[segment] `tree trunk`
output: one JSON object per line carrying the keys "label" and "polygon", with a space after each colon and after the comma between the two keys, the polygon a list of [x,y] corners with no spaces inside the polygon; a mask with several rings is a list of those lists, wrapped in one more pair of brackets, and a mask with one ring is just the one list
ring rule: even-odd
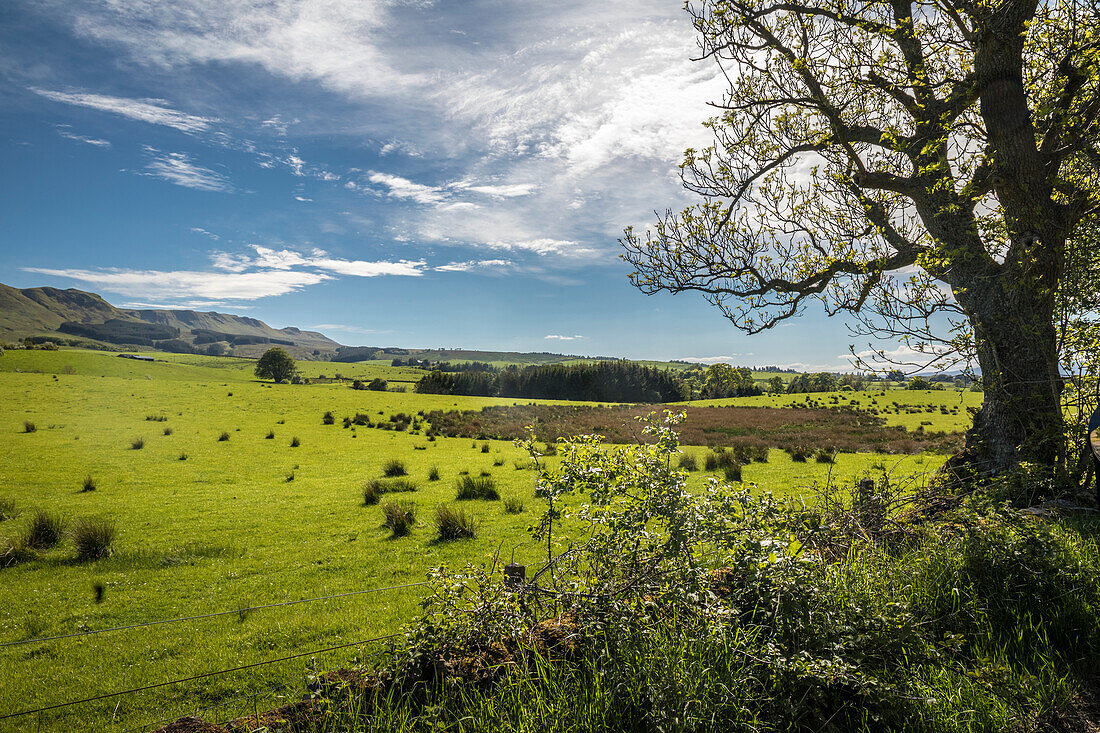
{"label": "tree trunk", "polygon": [[1028,290],[1017,281],[1006,286],[1001,277],[961,295],[960,302],[970,313],[974,330],[985,400],[967,434],[963,454],[950,462],[949,468],[965,467],[972,473],[986,477],[1002,474],[1024,460],[1054,468],[1061,466],[1063,455],[1063,420],[1060,398],[1062,387],[1051,304],[1043,297],[1032,299]]}

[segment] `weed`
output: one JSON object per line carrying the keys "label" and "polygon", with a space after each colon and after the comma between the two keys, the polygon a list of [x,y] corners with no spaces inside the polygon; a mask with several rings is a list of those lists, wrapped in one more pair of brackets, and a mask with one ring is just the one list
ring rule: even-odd
{"label": "weed", "polygon": [[465,476],[459,478],[456,482],[456,500],[496,500],[500,498],[494,481],[489,475],[476,478]]}
{"label": "weed", "polygon": [[391,459],[384,464],[382,470],[383,475],[387,477],[393,477],[404,476],[408,474],[404,463],[397,459]]}
{"label": "weed", "polygon": [[131,448],[134,450],[139,450],[143,448],[145,444],[143,437],[138,437],[131,440]]}
{"label": "weed", "polygon": [[65,522],[61,516],[49,513],[44,510],[38,509],[35,513],[23,539],[23,545],[28,548],[36,550],[44,550],[56,546],[63,538]]}
{"label": "weed", "polygon": [[23,433],[31,433],[36,432],[37,428],[34,422],[30,421],[24,421],[23,425],[24,429]]}
{"label": "weed", "polygon": [[108,520],[99,518],[80,518],[75,523],[71,533],[79,560],[92,560],[107,557],[112,553],[116,529],[114,524]]}
{"label": "weed", "polygon": [[436,481],[440,480],[440,472],[437,466],[433,466],[429,469],[428,476],[429,481]]}
{"label": "weed", "polygon": [[96,482],[93,476],[89,475],[83,480],[81,492],[91,492],[96,490],[97,486]]}
{"label": "weed", "polygon": [[398,537],[406,536],[415,524],[416,504],[410,501],[386,502],[381,508],[384,518],[384,526],[392,531],[392,537]]}
{"label": "weed", "polygon": [[515,497],[508,497],[503,500],[502,505],[503,511],[507,514],[521,514],[525,509],[523,501]]}
{"label": "weed", "polygon": [[435,508],[435,522],[439,539],[445,541],[475,537],[480,524],[462,509],[440,504]]}
{"label": "weed", "polygon": [[220,435],[218,439],[219,442],[230,441],[230,435],[227,431],[223,431]]}
{"label": "weed", "polygon": [[293,448],[300,447],[301,443],[298,437],[294,436],[291,441],[289,445]]}

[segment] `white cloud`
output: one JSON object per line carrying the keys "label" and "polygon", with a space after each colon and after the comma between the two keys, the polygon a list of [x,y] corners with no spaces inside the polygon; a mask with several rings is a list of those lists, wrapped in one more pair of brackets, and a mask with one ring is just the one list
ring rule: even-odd
{"label": "white cloud", "polygon": [[537,189],[536,185],[532,183],[500,184],[480,184],[466,179],[449,184],[449,187],[458,190],[467,191],[497,198],[511,198],[527,196]]}
{"label": "white cloud", "polygon": [[434,267],[434,271],[447,272],[466,272],[479,269],[504,270],[512,267],[514,263],[508,260],[496,259],[491,259],[487,260],[473,260],[462,262],[454,262]]}
{"label": "white cloud", "polygon": [[161,300],[166,299],[196,298],[223,301],[249,300],[286,294],[332,278],[327,274],[314,272],[271,270],[232,273],[228,272],[136,270],[117,268],[98,270],[35,268],[22,268],[26,271],[72,279],[90,283],[103,290],[124,295],[129,297]]}
{"label": "white cloud", "polygon": [[570,341],[577,340],[585,338],[580,335],[569,335],[549,334],[543,337],[546,340],[551,340]]}
{"label": "white cloud", "polygon": [[71,140],[103,148],[108,148],[112,147],[111,142],[102,139],[92,138],[73,133],[69,130],[67,125],[56,125],[58,134],[62,137]]}
{"label": "white cloud", "polygon": [[731,355],[703,357],[678,357],[678,361],[684,361],[709,365],[720,363],[739,365],[738,357],[751,356],[751,354],[729,354]]}
{"label": "white cloud", "polygon": [[192,133],[202,132],[209,129],[216,119],[187,114],[170,108],[164,100],[134,99],[82,92],[62,92],[31,87],[32,91],[52,101],[109,112],[142,122],[170,127],[183,132]]}
{"label": "white cloud", "polygon": [[205,229],[201,227],[191,227],[190,231],[195,233],[200,234],[209,238],[216,241],[220,240],[220,236]]}
{"label": "white cloud", "polygon": [[294,195],[293,198],[300,202],[312,202],[315,200],[299,195]]}
{"label": "white cloud", "polygon": [[307,260],[308,265],[339,274],[361,277],[373,277],[385,275],[406,276],[421,276],[427,263],[423,260],[412,261],[408,260],[402,260],[394,262],[382,261],[373,262],[357,260],[347,260],[322,257],[314,257]]}
{"label": "white cloud", "polygon": [[193,163],[187,153],[161,153],[151,148],[146,150],[155,156],[146,166],[147,174],[162,179],[179,186],[206,191],[231,192],[235,189],[225,175]]}
{"label": "white cloud", "polygon": [[385,187],[389,196],[400,199],[408,199],[421,204],[440,204],[447,200],[448,195],[443,188],[419,184],[400,176],[375,171],[371,171],[368,175],[368,180],[372,183]]}
{"label": "white cloud", "polygon": [[322,331],[338,331],[350,333],[365,334],[370,334],[381,333],[376,329],[369,329],[356,326],[340,324],[329,324],[319,324],[306,327],[305,330]]}

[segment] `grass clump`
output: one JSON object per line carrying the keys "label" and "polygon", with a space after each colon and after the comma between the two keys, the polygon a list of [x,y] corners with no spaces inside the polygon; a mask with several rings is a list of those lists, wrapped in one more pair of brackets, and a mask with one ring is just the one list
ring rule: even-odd
{"label": "grass clump", "polygon": [[143,437],[138,437],[131,440],[131,449],[136,450],[140,450],[144,448],[145,442]]}
{"label": "grass clump", "polygon": [[116,530],[114,523],[108,520],[99,518],[80,518],[74,524],[71,534],[79,560],[94,560],[103,558],[112,554]]}
{"label": "grass clump", "polygon": [[481,453],[485,454],[490,452],[490,445],[487,443],[483,443],[480,448]]}
{"label": "grass clump", "polygon": [[301,443],[299,438],[295,435],[290,442],[289,446],[293,448],[300,447]]}
{"label": "grass clump", "polygon": [[23,422],[23,433],[31,433],[36,432],[37,428],[35,423],[29,420]]}
{"label": "grass clump", "polygon": [[831,464],[835,463],[835,455],[832,450],[825,448],[819,448],[814,453],[814,459],[817,463],[826,464]]}
{"label": "grass clump", "polygon": [[6,521],[14,518],[20,514],[17,505],[14,500],[8,499],[0,499],[0,521]]}
{"label": "grass clump", "polygon": [[467,475],[459,478],[456,482],[456,500],[496,500],[500,498],[495,481],[491,476],[472,477]]}
{"label": "grass clump", "polygon": [[742,465],[734,463],[724,466],[724,476],[726,481],[731,483],[742,482]]}
{"label": "grass clump", "polygon": [[333,425],[335,422],[335,417],[331,411],[327,411],[323,414],[322,421],[322,425]]}
{"label": "grass clump", "polygon": [[165,427],[163,430],[163,435],[166,436],[171,436],[173,433],[173,428],[169,427]]}
{"label": "grass clump", "polygon": [[186,461],[188,458],[188,454],[184,452],[179,455],[178,460],[181,461]]}
{"label": "grass clump", "polygon": [[525,509],[524,502],[520,499],[516,497],[506,497],[502,503],[502,508],[505,513],[513,515],[523,513]]}
{"label": "grass clump", "polygon": [[22,544],[28,548],[36,550],[44,550],[49,549],[59,544],[64,535],[65,524],[64,517],[39,509],[34,514],[23,538]]}
{"label": "grass clump", "polygon": [[437,530],[438,538],[443,541],[474,538],[479,528],[479,522],[462,509],[441,504],[436,507],[434,520]]}
{"label": "grass clump", "polygon": [[220,435],[218,439],[219,443],[220,442],[230,441],[230,435],[228,431],[223,431]]}
{"label": "grass clump", "polygon": [[81,492],[91,492],[97,490],[97,484],[93,476],[89,475],[84,478],[82,483]]}
{"label": "grass clump", "polygon": [[372,479],[366,482],[363,489],[364,505],[373,505],[378,503],[384,494],[391,493],[404,493],[413,492],[419,490],[419,485],[413,481],[403,478],[396,479]]}
{"label": "grass clump", "polygon": [[401,460],[395,459],[391,459],[384,464],[382,470],[383,475],[387,477],[395,477],[404,476],[408,474],[405,464]]}
{"label": "grass clump", "polygon": [[678,463],[679,467],[688,471],[693,472],[698,470],[698,462],[694,454],[684,453],[680,458]]}
{"label": "grass clump", "polygon": [[400,537],[408,535],[411,529],[416,523],[416,506],[414,502],[408,501],[391,501],[383,504],[381,508],[384,519],[384,527],[391,530],[393,537]]}
{"label": "grass clump", "polygon": [[269,429],[268,433],[265,435],[265,439],[266,439],[270,440],[275,438],[275,434],[274,430]]}
{"label": "grass clump", "polygon": [[429,469],[428,476],[428,481],[436,481],[440,480],[440,472],[438,466],[433,466]]}

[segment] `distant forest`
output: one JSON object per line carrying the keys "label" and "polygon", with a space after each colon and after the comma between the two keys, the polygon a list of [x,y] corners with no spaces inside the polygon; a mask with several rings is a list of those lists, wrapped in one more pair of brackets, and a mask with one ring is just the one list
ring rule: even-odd
{"label": "distant forest", "polygon": [[416,390],[421,393],[613,402],[650,403],[678,401],[684,398],[684,383],[671,372],[623,361],[589,364],[528,366],[524,368],[509,367],[496,372],[482,371],[447,372],[436,370],[424,375]]}

